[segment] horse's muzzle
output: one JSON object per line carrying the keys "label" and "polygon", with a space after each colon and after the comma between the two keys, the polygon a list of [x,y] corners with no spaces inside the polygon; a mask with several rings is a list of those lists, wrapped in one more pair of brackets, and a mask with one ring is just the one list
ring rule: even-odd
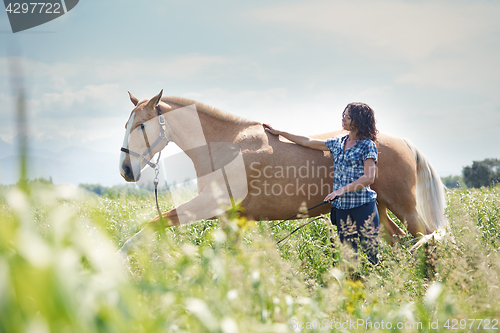
{"label": "horse's muzzle", "polygon": [[132,167],[128,165],[126,165],[122,167],[122,171],[123,171],[121,174],[124,179],[128,182],[135,182],[139,180],[141,175],[141,173],[140,172],[136,174],[134,172]]}

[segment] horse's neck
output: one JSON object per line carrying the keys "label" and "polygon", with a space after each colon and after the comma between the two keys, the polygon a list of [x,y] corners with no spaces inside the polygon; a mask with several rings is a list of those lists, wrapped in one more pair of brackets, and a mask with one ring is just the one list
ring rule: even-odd
{"label": "horse's neck", "polygon": [[166,119],[175,135],[175,143],[182,149],[186,151],[192,148],[207,144],[209,142],[232,142],[234,138],[245,126],[234,122],[230,120],[223,119],[218,117],[201,111],[197,111],[195,108],[185,107],[178,114],[175,109],[166,115]]}
{"label": "horse's neck", "polygon": [[199,117],[207,143],[214,142],[234,142],[235,138],[249,125],[240,124],[230,120],[217,117],[213,115],[200,111],[198,111]]}
{"label": "horse's neck", "polygon": [[240,132],[251,125],[239,124],[230,120],[220,118],[216,116],[192,109],[192,110],[183,111],[184,117],[176,119],[179,126],[171,129],[174,131],[176,139],[174,142],[187,154],[192,161],[197,172],[202,174],[213,167],[210,163],[211,159],[211,144],[220,142],[233,143]]}

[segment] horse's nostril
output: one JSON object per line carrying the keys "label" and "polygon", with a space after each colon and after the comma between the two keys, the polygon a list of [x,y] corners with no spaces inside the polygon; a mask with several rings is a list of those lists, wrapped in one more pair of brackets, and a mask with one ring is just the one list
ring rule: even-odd
{"label": "horse's nostril", "polygon": [[131,167],[129,166],[124,166],[123,168],[125,176],[128,180],[132,180],[133,182],[134,178],[134,175]]}

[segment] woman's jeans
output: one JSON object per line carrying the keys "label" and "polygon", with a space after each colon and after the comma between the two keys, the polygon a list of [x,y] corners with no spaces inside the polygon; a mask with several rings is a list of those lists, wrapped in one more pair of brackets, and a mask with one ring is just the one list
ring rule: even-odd
{"label": "woman's jeans", "polygon": [[378,261],[378,244],[379,222],[379,218],[376,201],[373,201],[351,209],[342,210],[332,206],[331,211],[331,220],[332,224],[336,225],[339,235],[340,241],[351,245],[356,253],[358,247],[357,240],[359,239],[362,248],[370,261],[375,265]]}

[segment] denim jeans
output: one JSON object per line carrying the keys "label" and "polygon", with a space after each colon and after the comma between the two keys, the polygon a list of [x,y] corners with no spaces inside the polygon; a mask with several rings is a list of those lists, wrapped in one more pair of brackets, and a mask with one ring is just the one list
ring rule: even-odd
{"label": "denim jeans", "polygon": [[370,261],[375,265],[378,261],[378,244],[379,222],[379,218],[376,201],[372,201],[357,207],[344,210],[332,206],[331,211],[331,220],[332,224],[337,226],[340,240],[343,244],[345,242],[353,247],[354,251],[357,252],[358,246],[358,238],[364,252]]}

